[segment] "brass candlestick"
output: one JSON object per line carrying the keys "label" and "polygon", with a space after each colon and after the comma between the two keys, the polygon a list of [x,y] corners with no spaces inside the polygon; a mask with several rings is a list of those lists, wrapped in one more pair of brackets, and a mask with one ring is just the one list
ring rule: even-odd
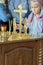
{"label": "brass candlestick", "polygon": [[24,21],[24,31],[26,35],[27,33],[27,18],[25,18]]}
{"label": "brass candlestick", "polygon": [[1,40],[2,42],[6,41],[6,27],[7,29],[6,25],[2,25],[1,28]]}
{"label": "brass candlestick", "polygon": [[16,20],[17,19],[13,18],[13,33],[16,33]]}
{"label": "brass candlestick", "polygon": [[0,43],[1,41],[1,25],[0,27]]}
{"label": "brass candlestick", "polygon": [[11,33],[12,21],[9,20],[9,35],[10,37]]}

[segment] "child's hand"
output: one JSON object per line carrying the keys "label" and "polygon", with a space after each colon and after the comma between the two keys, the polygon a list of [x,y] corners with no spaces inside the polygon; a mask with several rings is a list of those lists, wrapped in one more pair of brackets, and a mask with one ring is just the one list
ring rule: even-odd
{"label": "child's hand", "polygon": [[20,27],[20,24],[16,24],[16,29],[19,29],[21,27],[22,29],[22,23]]}
{"label": "child's hand", "polygon": [[19,29],[19,24],[16,24],[16,29]]}

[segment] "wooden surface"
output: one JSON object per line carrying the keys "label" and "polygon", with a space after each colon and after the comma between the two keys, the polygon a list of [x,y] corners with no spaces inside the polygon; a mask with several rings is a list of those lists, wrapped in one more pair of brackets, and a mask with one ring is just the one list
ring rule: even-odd
{"label": "wooden surface", "polygon": [[43,38],[35,38],[37,39],[32,39],[28,40],[30,39],[26,40],[21,40],[9,42],[0,43],[0,65],[42,65],[43,63],[42,64],[43,60]]}

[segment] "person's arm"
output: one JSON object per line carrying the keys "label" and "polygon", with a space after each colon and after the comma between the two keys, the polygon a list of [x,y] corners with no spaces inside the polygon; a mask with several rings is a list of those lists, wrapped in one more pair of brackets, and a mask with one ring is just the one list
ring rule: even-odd
{"label": "person's arm", "polygon": [[6,22],[8,21],[8,18],[6,9],[4,5],[2,4],[0,4],[0,17],[1,21]]}
{"label": "person's arm", "polygon": [[15,6],[15,0],[11,0],[10,2],[9,0],[8,8],[9,6],[9,10],[13,18],[16,18],[17,21],[19,21],[19,17],[18,13],[16,13],[15,14],[14,9],[19,9],[15,7],[17,7],[17,5],[18,1]]}
{"label": "person's arm", "polygon": [[30,1],[32,0],[27,0],[28,2],[28,9],[31,11]]}
{"label": "person's arm", "polygon": [[31,28],[32,24],[32,20],[34,16],[35,15],[31,12],[29,16],[28,15],[27,24],[28,28]]}
{"label": "person's arm", "polygon": [[41,37],[43,37],[43,18],[41,17],[38,23],[38,29],[37,27],[38,32],[38,36]]}
{"label": "person's arm", "polygon": [[14,0],[13,1],[11,0],[12,1],[8,0],[8,6],[9,10],[13,17],[14,17],[14,10],[13,12],[14,8],[14,4],[13,6],[14,1],[13,3]]}

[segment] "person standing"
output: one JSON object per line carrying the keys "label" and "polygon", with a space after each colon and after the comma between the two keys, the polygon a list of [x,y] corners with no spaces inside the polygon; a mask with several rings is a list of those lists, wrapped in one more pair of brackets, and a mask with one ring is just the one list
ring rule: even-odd
{"label": "person standing", "polygon": [[21,3],[23,8],[21,9],[26,10],[27,10],[27,11],[26,15],[24,12],[22,15],[22,20],[23,18],[22,22],[26,16],[27,18],[30,13],[29,8],[29,4],[30,0],[8,0],[8,6],[9,10],[12,15],[13,18],[16,18],[16,22],[19,23],[20,19],[19,21],[19,14],[14,12],[14,8],[15,9],[17,10],[19,5],[20,5]]}

